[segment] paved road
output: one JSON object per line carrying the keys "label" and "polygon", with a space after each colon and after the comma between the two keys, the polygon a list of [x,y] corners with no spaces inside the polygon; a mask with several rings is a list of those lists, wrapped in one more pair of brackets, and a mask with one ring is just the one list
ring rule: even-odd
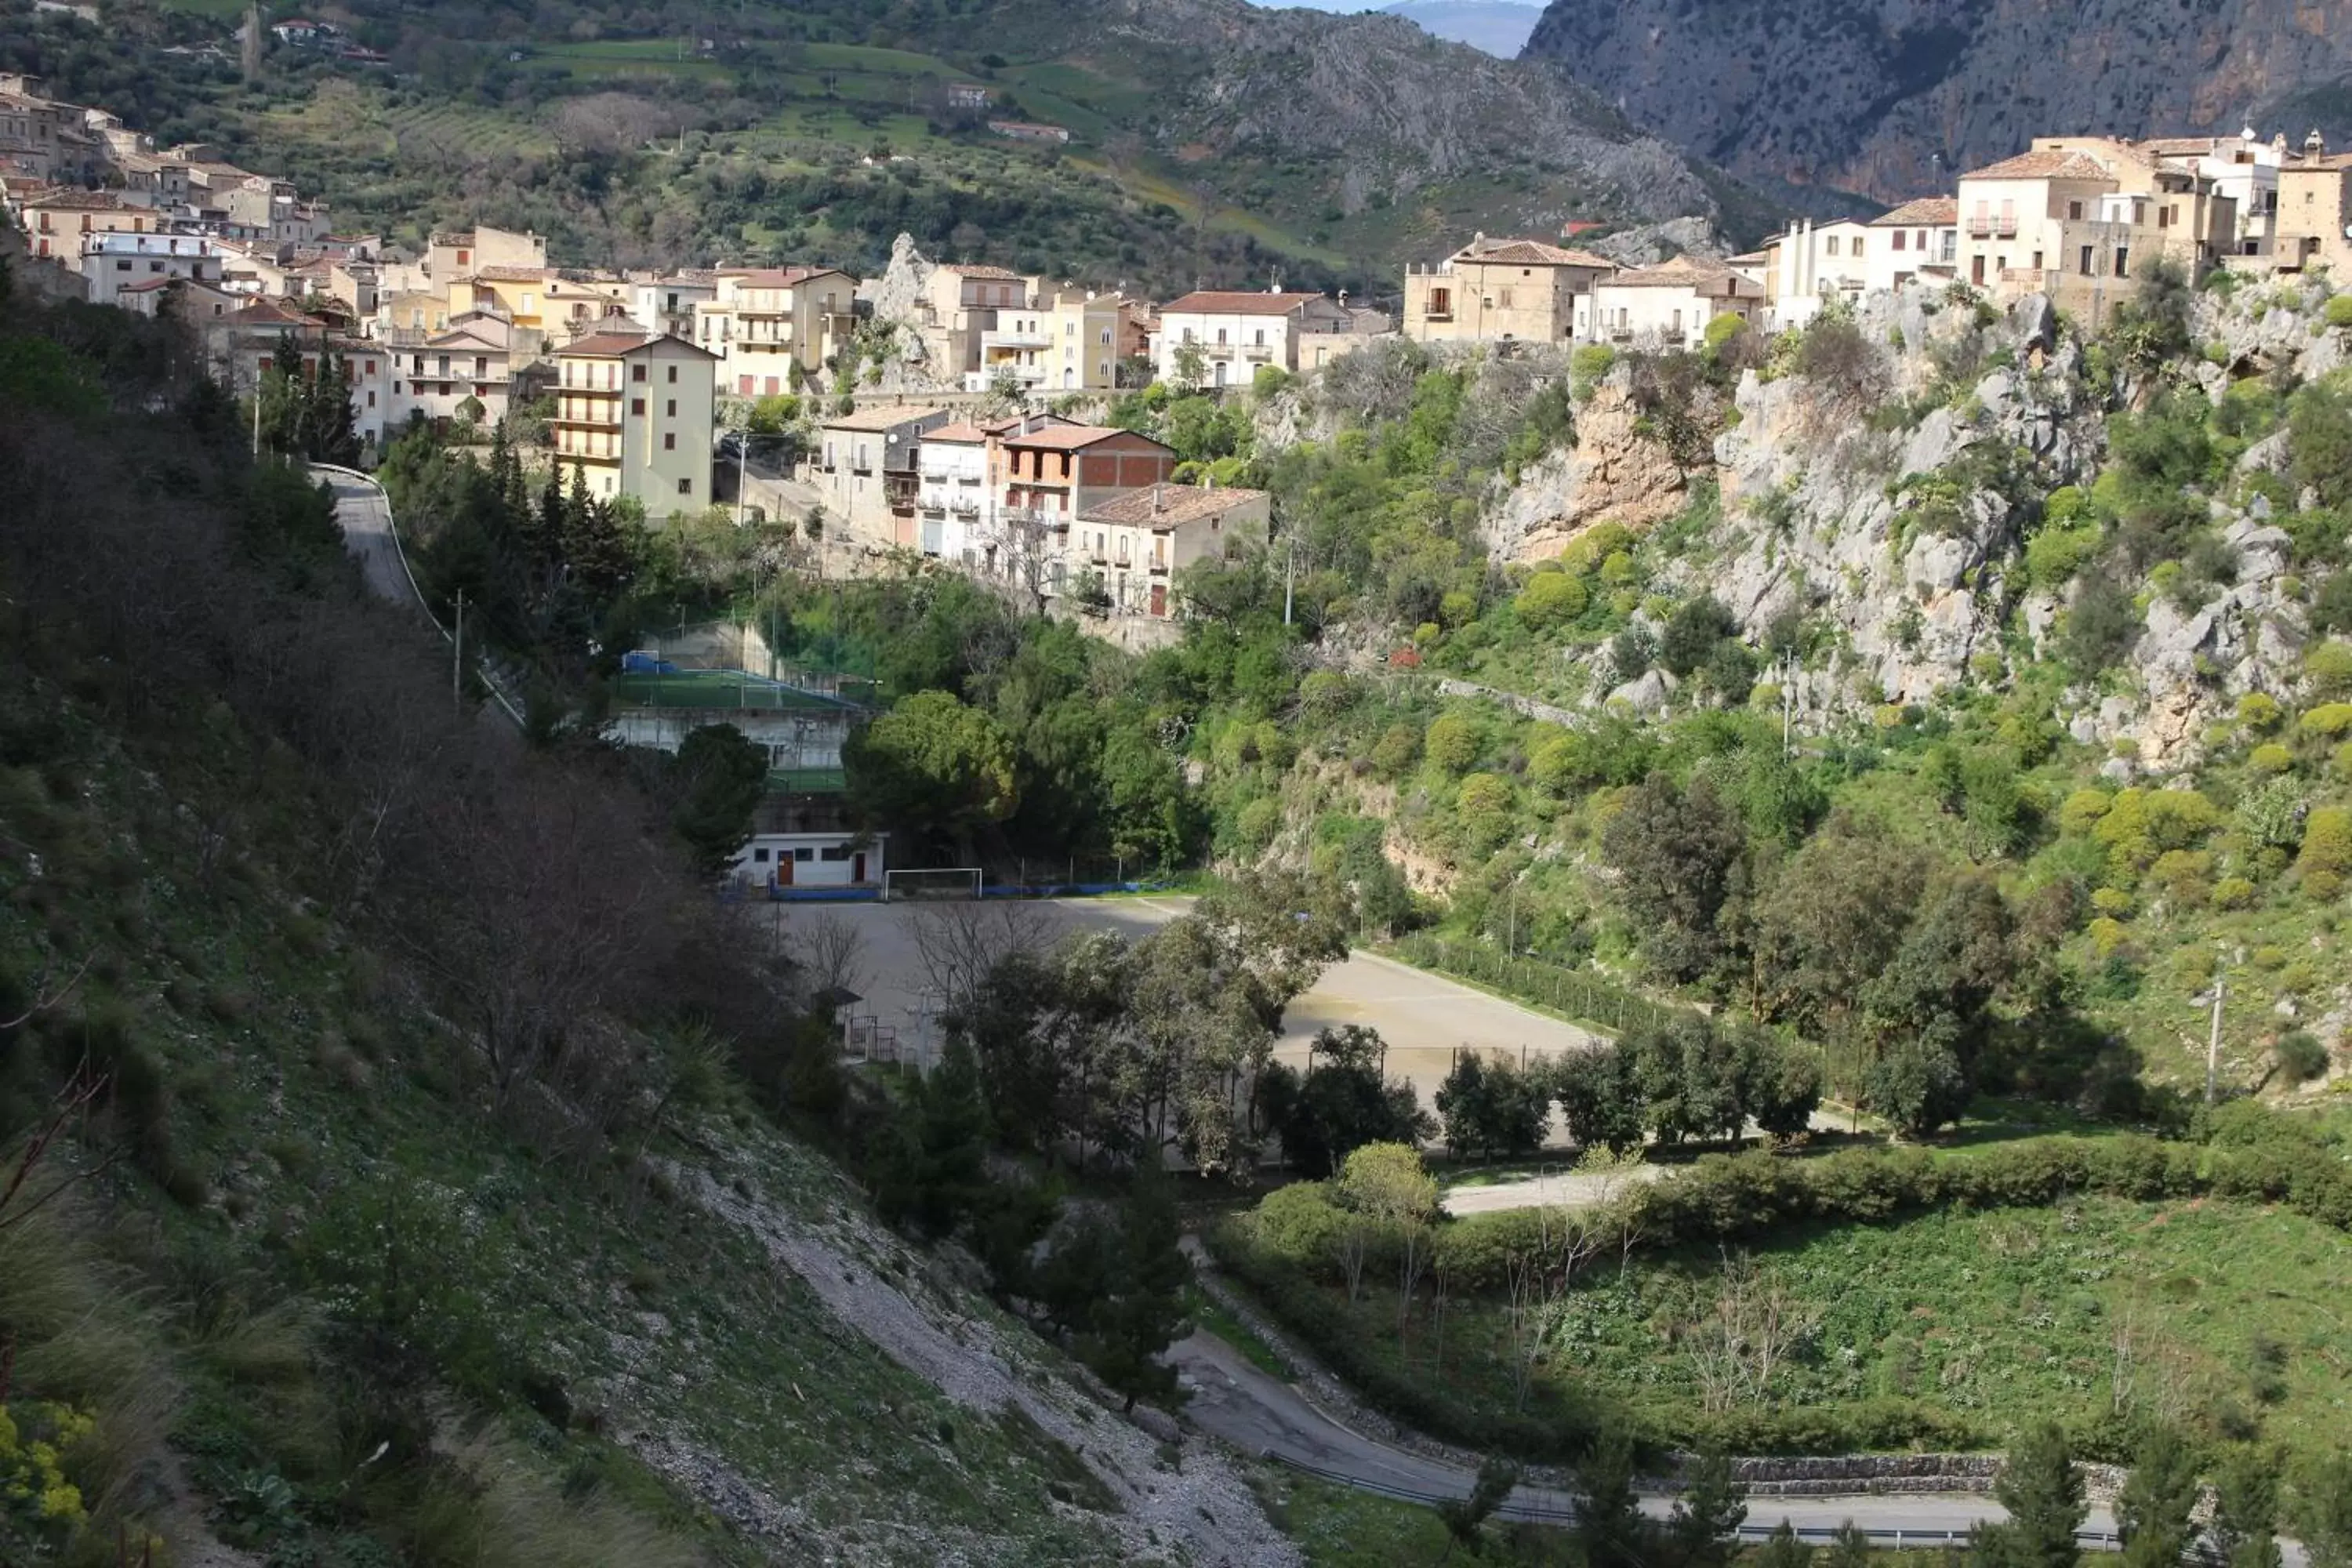
{"label": "paved road", "polygon": [[360,560],[369,591],[389,602],[416,604],[415,594],[394,538],[389,507],[381,489],[373,484],[331,473],[326,476],[335,498],[338,518],[346,538],[347,549]]}
{"label": "paved road", "polygon": [[[1474,1478],[1466,1468],[1399,1449],[1341,1426],[1308,1403],[1296,1389],[1254,1366],[1226,1342],[1202,1330],[1172,1346],[1168,1356],[1192,1392],[1186,1414],[1199,1427],[1248,1452],[1277,1459],[1374,1489],[1422,1498],[1468,1496]],[[1769,1531],[1784,1519],[1797,1531],[1831,1531],[1850,1519],[1869,1531],[1942,1537],[1948,1532],[1963,1535],[1976,1523],[2006,1517],[1991,1499],[1969,1494],[1749,1499],[1748,1524]],[[1572,1511],[1572,1499],[1556,1489],[1522,1486],[1500,1510],[1507,1517],[1559,1522]],[[2095,1509],[2084,1529],[2097,1533],[2113,1531],[2113,1519],[2105,1509]],[[1661,1495],[1643,1499],[1644,1511],[1659,1518],[1671,1511],[1672,1498]]]}

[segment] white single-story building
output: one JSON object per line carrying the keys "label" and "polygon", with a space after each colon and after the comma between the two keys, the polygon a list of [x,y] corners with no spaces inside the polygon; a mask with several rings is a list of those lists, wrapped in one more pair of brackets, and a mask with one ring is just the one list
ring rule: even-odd
{"label": "white single-story building", "polygon": [[756,834],[735,856],[730,865],[730,879],[743,889],[781,893],[795,889],[879,889],[885,879],[887,834],[864,835],[844,831]]}

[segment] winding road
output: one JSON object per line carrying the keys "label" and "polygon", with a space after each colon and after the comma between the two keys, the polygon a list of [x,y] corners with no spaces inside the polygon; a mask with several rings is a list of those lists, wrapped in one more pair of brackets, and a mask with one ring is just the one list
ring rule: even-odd
{"label": "winding road", "polygon": [[[1205,1330],[1197,1330],[1167,1353],[1192,1395],[1184,1414],[1197,1427],[1248,1453],[1368,1491],[1423,1504],[1469,1495],[1475,1477],[1469,1468],[1396,1447],[1341,1424],[1307,1399],[1297,1387],[1257,1368],[1230,1343]],[[1935,1548],[1965,1543],[1971,1527],[2007,1517],[1990,1497],[1972,1494],[1907,1493],[1832,1496],[1750,1496],[1743,1538],[1759,1539],[1785,1521],[1803,1538],[1819,1542],[1851,1520],[1882,1546]],[[1573,1499],[1558,1489],[1522,1485],[1498,1510],[1503,1518],[1560,1524],[1573,1518]],[[2092,1509],[2077,1538],[2085,1551],[2117,1551],[2113,1513],[2104,1506]],[[1671,1494],[1645,1497],[1644,1512],[1664,1519],[1673,1508]],[[2291,1568],[2303,1568],[2308,1559],[2298,1545],[2282,1541],[2284,1561]]]}

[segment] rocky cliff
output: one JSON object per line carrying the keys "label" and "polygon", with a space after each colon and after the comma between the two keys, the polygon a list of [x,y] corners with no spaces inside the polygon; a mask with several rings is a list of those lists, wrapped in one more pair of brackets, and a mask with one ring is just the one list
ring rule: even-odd
{"label": "rocky cliff", "polygon": [[[1872,299],[1853,324],[1861,353],[1836,383],[1795,373],[1786,353],[1740,377],[1710,466],[1681,469],[1633,406],[1626,364],[1592,387],[1577,412],[1575,444],[1538,461],[1490,498],[1484,519],[1486,545],[1498,557],[1532,563],[1559,554],[1582,531],[1604,522],[1647,530],[1714,484],[1720,512],[1685,533],[1650,585],[1674,602],[1711,595],[1758,647],[1801,626],[1809,656],[1767,678],[1790,686],[1796,713],[1825,724],[1876,705],[1922,703],[1963,684],[2002,686],[2036,660],[2057,658],[2068,615],[2096,572],[2033,574],[2025,551],[2063,486],[2089,493],[2108,462],[2111,393],[2147,402],[2154,384],[2134,386],[2036,298],[2004,316],[1969,301],[1916,293]],[[2068,692],[2060,715],[2077,740],[2115,752],[2114,771],[2168,772],[2198,762],[2208,732],[2248,694],[2294,691],[2306,644],[2308,583],[2273,515],[2289,468],[2284,431],[2248,445],[2224,481],[2203,485],[2218,566],[2196,591],[2176,591],[2180,564],[2154,568],[2132,602],[2137,624],[2106,681]],[[2345,331],[2326,325],[2324,283],[2199,298],[2189,326],[2201,349],[2189,378],[2217,407],[2247,385],[2299,386],[2346,365]],[[1583,655],[1585,689],[1649,711],[1676,700],[1673,680],[1652,669],[1641,684],[1620,684],[1605,645]]]}
{"label": "rocky cliff", "polygon": [[2344,7],[2290,0],[2086,0],[2063,6],[2035,0],[1553,0],[1528,45],[1527,58],[1555,60],[1643,125],[1743,175],[1832,186],[1891,202],[1946,186],[1952,173],[2017,152],[2036,133],[2236,133],[2251,117],[2265,136],[2282,128],[2296,142],[2315,124],[2339,142],[2352,130],[2352,20]]}

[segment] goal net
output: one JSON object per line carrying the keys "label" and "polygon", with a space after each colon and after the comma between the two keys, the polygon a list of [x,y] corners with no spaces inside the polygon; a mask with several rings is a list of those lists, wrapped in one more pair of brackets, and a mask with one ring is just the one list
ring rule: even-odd
{"label": "goal net", "polygon": [[884,901],[947,900],[969,900],[981,899],[984,875],[981,868],[889,868],[884,874]]}

